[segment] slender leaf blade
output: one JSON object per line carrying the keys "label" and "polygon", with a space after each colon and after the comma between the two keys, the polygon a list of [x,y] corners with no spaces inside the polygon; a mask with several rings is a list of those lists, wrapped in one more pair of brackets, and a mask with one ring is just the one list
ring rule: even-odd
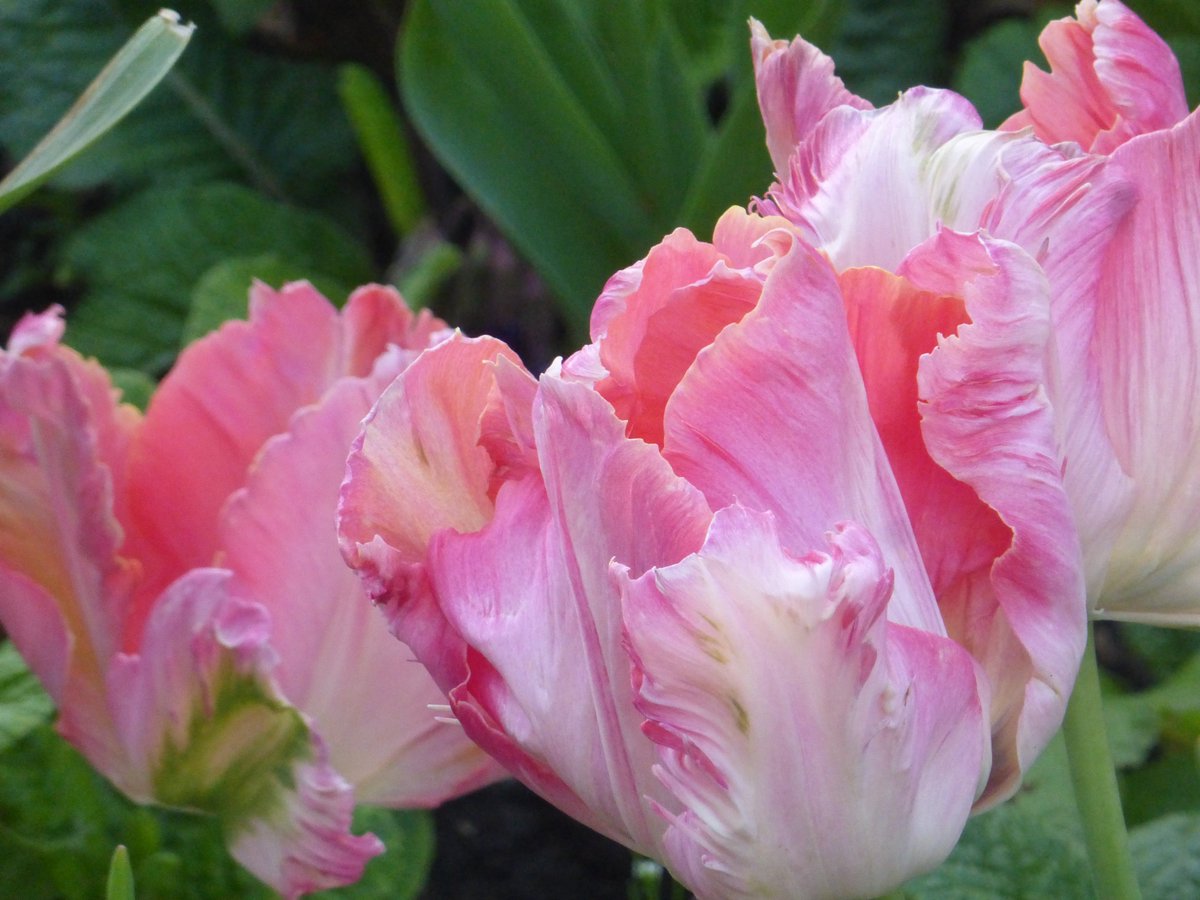
{"label": "slender leaf blade", "polygon": [[41,184],[116,125],[153,89],[172,68],[191,38],[193,26],[182,24],[177,14],[164,9],[144,24],[111,60],[61,120],[14,170],[0,184],[0,212],[10,207]]}

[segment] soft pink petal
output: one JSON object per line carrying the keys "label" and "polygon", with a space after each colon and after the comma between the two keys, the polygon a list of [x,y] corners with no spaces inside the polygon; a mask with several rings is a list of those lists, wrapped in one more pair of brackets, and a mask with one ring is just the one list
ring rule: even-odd
{"label": "soft pink petal", "polygon": [[1173,129],[1135,138],[1118,148],[1112,159],[1134,182],[1139,199],[1131,214],[1121,224],[1103,262],[1092,353],[1098,362],[1104,420],[1122,466],[1136,484],[1132,510],[1117,541],[1103,586],[1093,599],[1101,615],[1166,623],[1200,625],[1200,467],[1197,463],[1200,434],[1197,386],[1200,382],[1200,156],[1200,117],[1194,114]]}
{"label": "soft pink petal", "polygon": [[351,294],[342,313],[342,359],[338,368],[340,374],[362,376],[370,374],[377,359],[393,346],[409,351],[413,356],[449,334],[448,326],[425,308],[414,316],[394,287],[367,284]]}
{"label": "soft pink petal", "polygon": [[1091,348],[1097,315],[1097,293],[1109,242],[1136,200],[1136,193],[1119,168],[1098,157],[1062,152],[1063,147],[1049,148],[1032,139],[1011,144],[1002,161],[1008,181],[979,225],[991,234],[1019,244],[1041,264],[1050,286],[1053,351],[1048,385],[1065,465],[1064,477],[1086,555],[1086,576],[1090,591],[1099,588],[1109,554],[1132,502],[1132,483],[1119,461],[1101,409],[1099,363]]}
{"label": "soft pink petal", "polygon": [[1188,108],[1178,62],[1166,43],[1118,0],[1084,0],[1076,7],[1076,17],[1049,22],[1038,41],[1052,69],[1048,74],[1030,63],[1026,64],[1020,95],[1025,108],[1001,127],[1011,129],[1032,125],[1038,137],[1050,143],[1073,141],[1096,153],[1109,153],[1134,136],[1171,127],[1187,116]]}
{"label": "soft pink petal", "polygon": [[672,474],[653,446],[624,437],[624,425],[596,392],[551,374],[543,377],[533,417],[543,480],[534,473],[500,488],[495,518],[478,534],[440,533],[430,550],[429,574],[441,609],[472,650],[470,677],[451,694],[455,711],[469,733],[534,789],[601,832],[645,853],[660,853],[662,827],[645,805],[644,795],[664,795],[651,774],[652,748],[640,732],[640,719],[632,705],[628,661],[620,647],[620,601],[607,569],[614,557],[639,571],[680,558],[699,544],[710,514],[700,495]]}
{"label": "soft pink petal", "polygon": [[135,566],[118,555],[123,534],[113,509],[129,439],[141,418],[134,408],[120,405],[106,374],[98,365],[57,344],[62,327],[57,310],[21,321],[8,352],[0,353],[0,571],[6,588],[0,592],[0,620],[60,708],[59,729],[105,772],[120,764],[121,756],[104,702],[103,672],[122,641],[122,626],[137,571]]}
{"label": "soft pink petal", "polygon": [[[338,509],[339,537],[344,558],[358,572],[370,597],[381,604],[394,632],[401,634],[444,692],[465,680],[467,647],[450,627],[431,594],[424,568],[430,538],[447,527],[469,534],[481,528],[493,517],[497,470],[512,464],[533,399],[534,383],[511,350],[495,338],[468,339],[458,334],[423,354],[382,394],[352,446]],[[515,421],[516,433],[501,434],[504,422]],[[488,450],[502,452],[499,462]]]}
{"label": "soft pink petal", "polygon": [[647,716],[646,733],[659,745],[660,777],[684,807],[680,814],[663,813],[668,820],[667,861],[674,873],[702,898],[779,896],[836,897],[879,895],[942,861],[957,841],[987,770],[988,738],[972,658],[950,640],[888,623],[886,613],[892,586],[890,574],[868,534],[855,526],[845,526],[830,538],[829,551],[796,556],[781,548],[772,515],[734,507],[718,512],[703,549],[674,566],[655,569],[636,579],[623,575],[626,637],[634,659],[638,708]]}
{"label": "soft pink petal", "polygon": [[758,99],[767,134],[767,145],[777,174],[786,172],[788,159],[795,145],[808,136],[826,112],[842,105],[869,110],[871,103],[851,93],[834,73],[834,61],[800,36],[791,41],[772,40],[760,22],[751,18],[751,51],[754,64]]}
{"label": "soft pink petal", "polygon": [[318,404],[295,415],[289,430],[266,443],[250,473],[247,486],[232,497],[221,519],[222,563],[234,571],[237,587],[265,607],[271,617],[271,644],[281,658],[274,675],[284,696],[309,716],[327,744],[332,767],[355,787],[358,802],[410,807],[434,805],[495,775],[494,766],[456,727],[437,722],[428,706],[445,703],[443,695],[409,649],[390,636],[383,618],[371,605],[357,577],[343,562],[337,545],[336,510],[346,455],[363,419],[390,372],[371,379],[346,378],[337,383]]}
{"label": "soft pink petal", "polygon": [[[949,486],[926,481],[914,506],[928,505],[918,535],[932,571],[942,580],[934,585],[951,635],[970,650],[986,671],[992,688],[993,770],[984,804],[1007,796],[1059,727],[1085,642],[1086,601],[1081,554],[1070,505],[1064,488],[1052,407],[1046,392],[1050,321],[1048,287],[1041,269],[1016,246],[944,231],[908,258],[900,273],[922,289],[962,295],[971,321],[939,341],[936,350],[921,359],[917,375],[923,439],[933,461],[978,494],[978,501]],[[963,530],[979,513],[969,509],[980,500],[994,511],[1000,522]],[[949,512],[941,530],[933,518],[942,508]],[[1004,528],[1011,531],[1011,542],[997,542]]]}
{"label": "soft pink petal", "polygon": [[841,292],[832,269],[810,248],[798,240],[768,275],[758,307],[739,322],[726,328],[696,359],[666,408],[664,454],[677,473],[701,490],[715,509],[736,503],[775,514],[785,547],[798,551],[819,545],[829,524],[851,519],[867,523],[896,570],[902,604],[894,604],[889,613],[894,620],[943,635],[944,631],[903,503],[872,420],[848,330]]}
{"label": "soft pink petal", "polygon": [[357,881],[366,862],[383,848],[373,835],[354,836],[348,832],[354,804],[353,789],[330,768],[325,750],[303,715],[280,696],[270,674],[277,658],[268,643],[270,625],[265,609],[239,597],[230,572],[196,568],[171,586],[155,607],[146,624],[141,652],[117,657],[107,678],[110,700],[130,762],[128,770],[113,777],[135,799],[217,814],[235,857],[254,874],[288,897]]}
{"label": "soft pink petal", "polygon": [[999,187],[997,174],[988,172],[989,163],[1009,136],[970,135],[966,145],[942,149],[952,138],[981,128],[978,115],[967,100],[948,91],[914,88],[884,109],[863,111],[842,107],[827,115],[796,151],[763,206],[764,211],[777,212],[797,225],[807,240],[823,250],[838,269],[871,264],[894,270],[910,248],[932,234],[938,223],[955,224],[971,215]]}
{"label": "soft pink petal", "polygon": [[147,564],[147,578],[139,597],[146,608],[169,582],[189,568],[211,564],[217,545],[218,512],[230,494],[242,485],[247,468],[266,439],[284,430],[293,412],[317,400],[337,375],[341,355],[337,311],[308,284],[298,283],[277,293],[259,283],[252,291],[250,322],[233,321],[187,348],[152,399],[131,460],[130,481],[134,553]]}
{"label": "soft pink petal", "polygon": [[[708,345],[723,327],[738,320],[754,306],[761,291],[762,275],[751,266],[740,266],[713,244],[698,242],[689,231],[679,228],[653,249],[643,261],[610,282],[599,302],[607,311],[603,319],[594,316],[594,338],[598,343],[599,359],[609,375],[596,384],[596,389],[612,403],[618,415],[627,422],[627,435],[662,445],[662,417],[666,402],[700,349]],[[726,238],[727,243],[745,255],[754,244],[743,223],[784,225],[783,220],[765,219],[732,209],[721,219],[739,232]]]}
{"label": "soft pink petal", "polygon": [[271,816],[252,820],[232,838],[230,854],[263,881],[288,898],[353,884],[360,880],[366,863],[387,849],[373,834],[354,835],[349,832],[354,808],[354,795],[349,785],[330,767],[324,764],[300,764],[294,769],[293,778],[297,789],[285,795],[281,806]]}

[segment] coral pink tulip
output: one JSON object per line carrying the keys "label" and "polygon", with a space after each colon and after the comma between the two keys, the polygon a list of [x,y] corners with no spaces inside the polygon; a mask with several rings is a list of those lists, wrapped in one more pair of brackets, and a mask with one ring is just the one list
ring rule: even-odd
{"label": "coral pink tulip", "polygon": [[425,347],[448,333],[427,313],[415,318],[391,289],[372,287],[357,291],[340,314],[307,284],[292,284],[278,293],[258,284],[252,291],[249,322],[232,322],[186,349],[144,415],[119,402],[104,370],[59,343],[64,325],[58,310],[22,319],[0,361],[0,620],[60,708],[59,730],[102,772],[134,800],[215,813],[223,823],[233,855],[265,882],[288,896],[354,881],[381,846],[374,836],[348,832],[354,803],[427,807],[494,776],[492,765],[455,727],[439,723],[426,707],[442,697],[426,673],[390,635],[338,553],[333,521],[346,452],[362,418],[383,387]]}

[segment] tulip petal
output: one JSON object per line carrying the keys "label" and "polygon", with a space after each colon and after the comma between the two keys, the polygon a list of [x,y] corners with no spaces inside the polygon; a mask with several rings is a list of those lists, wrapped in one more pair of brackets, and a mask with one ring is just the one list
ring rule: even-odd
{"label": "tulip petal", "polygon": [[134,408],[118,404],[108,376],[98,365],[57,344],[62,332],[59,309],[26,318],[18,325],[8,352],[0,353],[0,577],[0,618],[20,651],[60,708],[59,730],[99,766],[119,765],[123,759],[103,699],[103,673],[122,640],[122,626],[137,568],[118,554],[124,535],[113,513],[114,491],[119,488],[129,440],[141,416]]}
{"label": "tulip petal", "polygon": [[393,633],[409,646],[444,694],[468,680],[470,648],[449,622],[434,596],[425,568],[430,538],[445,528],[471,534],[493,517],[497,475],[524,454],[519,445],[531,439],[530,409],[536,385],[509,348],[493,338],[467,339],[458,333],[421,356],[379,397],[352,446],[338,507],[339,538],[344,559],[358,573],[370,598],[379,603]]}
{"label": "tulip petal", "polygon": [[[921,547],[941,582],[934,585],[950,632],[982,664],[992,686],[993,770],[984,805],[999,801],[1016,789],[1020,776],[1059,728],[1086,638],[1086,596],[1080,547],[1063,481],[1052,407],[1045,392],[1050,324],[1048,287],[1042,271],[1028,255],[1013,245],[944,231],[910,255],[900,273],[919,288],[963,296],[971,321],[937,342],[936,350],[921,358],[917,373],[923,440],[933,461],[974,491],[978,499],[945,481],[927,480],[910,492],[920,524]],[[991,524],[979,503],[995,511]],[[941,527],[934,519],[946,512]]]}
{"label": "tulip petal", "polygon": [[813,133],[796,147],[780,183],[772,187],[768,200],[760,202],[761,211],[780,214],[796,225],[807,240],[824,251],[837,269],[874,264],[894,271],[910,248],[931,235],[939,222],[953,227],[964,221],[977,222],[979,210],[1001,185],[993,162],[1012,135],[966,134],[982,127],[978,115],[967,100],[949,91],[914,88],[885,109],[863,111],[842,107],[827,115]]}
{"label": "tulip petal", "polygon": [[717,512],[703,548],[678,564],[631,578],[621,569],[625,631],[635,664],[636,703],[647,718],[646,732],[659,746],[659,776],[684,806],[682,814],[668,814],[667,862],[676,875],[701,897],[805,896],[810,897],[875,896],[940,862],[956,844],[987,766],[987,734],[972,659],[952,641],[889,623],[885,614],[892,582],[872,538],[856,525],[843,526],[829,539],[829,551],[795,556],[781,548],[772,515],[733,507]]}
{"label": "tulip petal", "polygon": [[777,174],[786,172],[788,159],[795,145],[801,142],[828,111],[844,104],[861,110],[872,108],[870,103],[848,91],[834,72],[834,61],[813,45],[798,37],[791,41],[772,40],[760,22],[751,18],[751,47],[759,105],[766,128],[768,148]]}
{"label": "tulip petal", "polygon": [[897,600],[888,611],[893,620],[939,634],[945,632],[896,483],[870,415],[861,377],[848,332],[841,294],[832,269],[809,247],[798,240],[767,278],[758,307],[739,322],[726,328],[696,359],[666,408],[664,454],[676,473],[701,490],[714,509],[736,504],[775,513],[785,548],[796,550],[820,545],[829,524],[847,520],[864,521],[884,549],[885,558],[897,568]]}
{"label": "tulip petal", "polygon": [[284,696],[309,716],[327,744],[334,769],[353,784],[358,802],[410,807],[431,806],[476,786],[495,771],[458,728],[439,723],[427,707],[444,703],[444,696],[408,650],[391,636],[380,613],[372,607],[358,579],[341,558],[336,541],[336,508],[346,456],[363,418],[393,372],[378,369],[372,379],[342,378],[319,403],[296,414],[287,433],[271,439],[260,453],[245,487],[231,498],[222,517],[223,564],[234,571],[236,585],[272,614],[271,643],[281,658],[274,675]]}
{"label": "tulip petal", "polygon": [[141,652],[116,657],[108,678],[109,696],[131,767],[117,776],[119,785],[135,799],[217,814],[236,858],[258,877],[288,897],[357,881],[366,862],[384,849],[373,835],[353,836],[348,831],[354,803],[352,788],[330,768],[323,745],[310,731],[305,718],[279,695],[269,674],[276,658],[267,641],[270,625],[264,608],[237,597],[228,571],[197,568],[169,587],[147,620]]}
{"label": "tulip petal", "polygon": [[[610,280],[598,303],[593,318],[593,338],[598,342],[599,358],[609,375],[594,385],[627,423],[627,435],[662,445],[662,415],[669,397],[700,349],[707,345],[724,326],[737,321],[756,304],[761,288],[761,276],[751,269],[740,266],[713,244],[699,242],[686,230],[678,229],[653,248],[644,260]],[[718,224],[718,235],[723,237],[722,228],[739,232],[726,240],[733,250],[744,253],[755,245],[747,233],[748,222],[759,226],[760,233],[787,222],[751,216],[741,210],[729,210]]]}
{"label": "tulip petal", "polygon": [[[233,321],[187,348],[153,397],[131,456],[130,473],[134,551],[147,564],[146,579],[139,592],[139,606],[146,607],[170,581],[191,567],[210,565],[218,546],[217,523],[223,502],[243,483],[247,469],[266,439],[285,430],[294,411],[316,401],[337,378],[347,374],[366,375],[375,357],[386,343],[412,348],[412,316],[394,292],[372,287],[356,293],[342,322],[335,308],[307,282],[296,282],[277,292],[258,282],[251,290],[249,322]],[[426,319],[415,326],[417,333],[430,326]],[[145,614],[143,608],[133,619],[136,628]]]}
{"label": "tulip petal", "polygon": [[672,474],[653,446],[624,437],[624,425],[596,392],[549,374],[542,379],[533,419],[544,482],[533,473],[500,487],[494,520],[476,534],[438,533],[430,548],[429,575],[442,610],[472,650],[469,677],[451,693],[453,708],[469,734],[534,789],[590,826],[645,853],[660,853],[661,826],[648,813],[642,798],[645,793],[667,799],[651,776],[652,748],[639,731],[640,718],[632,707],[628,660],[620,648],[620,603],[607,566],[614,556],[639,569],[680,558],[698,545],[710,515],[700,496]]}
{"label": "tulip petal", "polygon": [[1048,382],[1065,464],[1064,479],[1072,501],[1081,542],[1087,551],[1086,577],[1089,590],[1097,590],[1103,580],[1107,559],[1132,502],[1133,483],[1118,459],[1102,410],[1099,362],[1091,347],[1097,319],[1097,302],[1103,262],[1116,229],[1136,201],[1136,192],[1117,167],[1102,158],[1061,152],[1064,148],[1047,148],[1032,140],[1012,143],[1002,160],[1008,181],[979,225],[990,234],[1018,244],[1041,264],[1050,286],[1053,353]]}
{"label": "tulip petal", "polygon": [[1095,153],[1109,153],[1134,136],[1170,127],[1186,118],[1188,109],[1178,62],[1165,41],[1118,0],[1084,0],[1076,7],[1076,16],[1048,23],[1038,40],[1051,68],[1049,74],[1026,61],[1020,93],[1025,108],[1000,126],[1011,130],[1031,125],[1039,138],[1051,144],[1070,140]]}
{"label": "tulip petal", "polygon": [[1103,261],[1092,354],[1098,359],[1104,419],[1122,466],[1137,483],[1133,506],[1114,551],[1098,601],[1097,615],[1168,624],[1200,624],[1196,600],[1200,584],[1200,467],[1196,461],[1200,438],[1200,417],[1196,416],[1200,361],[1200,195],[1196,160],[1200,157],[1200,116],[1194,114],[1172,129],[1131,139],[1114,153],[1112,161],[1133,179],[1139,199],[1132,213],[1120,225]]}

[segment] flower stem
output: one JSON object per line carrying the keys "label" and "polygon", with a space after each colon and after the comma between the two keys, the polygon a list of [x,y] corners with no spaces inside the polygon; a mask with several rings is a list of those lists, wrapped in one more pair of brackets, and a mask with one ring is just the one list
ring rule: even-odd
{"label": "flower stem", "polygon": [[1134,872],[1116,777],[1105,727],[1092,622],[1089,621],[1087,646],[1076,683],[1068,707],[1063,727],[1077,807],[1081,817],[1096,893],[1099,900],[1138,900],[1141,896]]}

